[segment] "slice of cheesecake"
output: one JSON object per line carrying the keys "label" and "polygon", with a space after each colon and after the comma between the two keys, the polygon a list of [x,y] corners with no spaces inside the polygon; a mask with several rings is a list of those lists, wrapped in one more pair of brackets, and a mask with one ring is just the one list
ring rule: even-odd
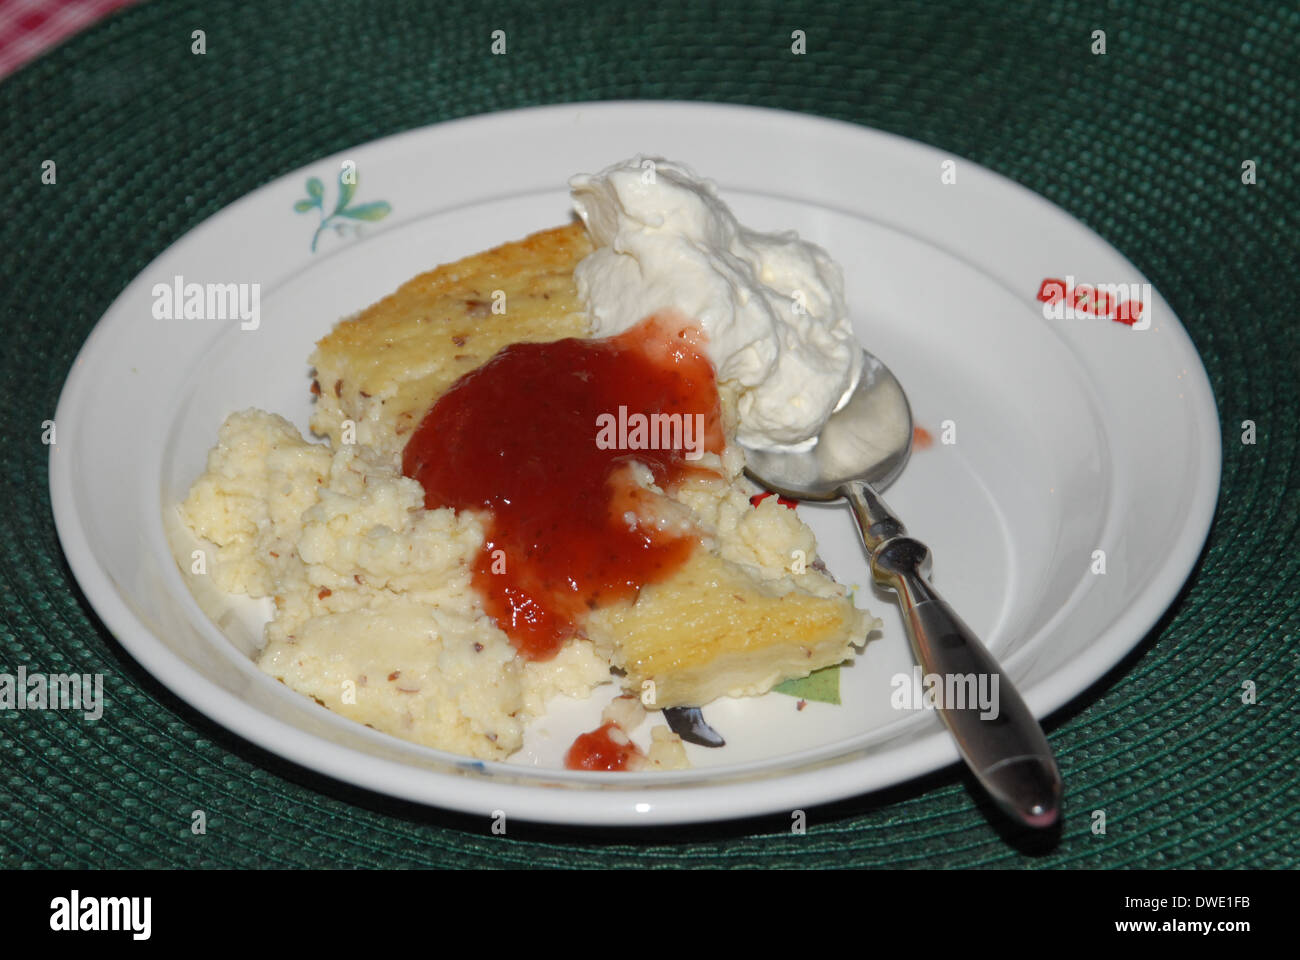
{"label": "slice of cheesecake", "polygon": [[[772,497],[755,507],[749,501],[756,488],[742,477],[743,455],[730,441],[722,456],[709,455],[712,471],[673,490],[647,489],[651,509],[684,515],[698,539],[687,560],[667,577],[642,588],[636,600],[599,607],[590,614],[583,629],[601,654],[623,673],[623,686],[653,707],[698,706],[723,695],[758,695],[780,682],[844,661],[876,625],[837,583],[814,567],[816,543],[807,527]],[[573,278],[573,269],[593,248],[583,226],[575,222],[450,263],[412,279],[391,295],[340,324],[319,343],[314,354],[316,405],[311,428],[340,444],[348,420],[355,424],[355,441],[392,463],[400,460],[405,443],[435,402],[462,376],[480,367],[507,345],[587,336],[588,328]],[[718,386],[728,438],[734,435],[734,409],[726,383]]]}

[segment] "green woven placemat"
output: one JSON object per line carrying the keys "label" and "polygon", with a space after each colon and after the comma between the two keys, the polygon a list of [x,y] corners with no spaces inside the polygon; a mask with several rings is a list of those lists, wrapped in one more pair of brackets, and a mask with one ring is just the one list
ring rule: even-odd
{"label": "green woven placemat", "polygon": [[[720,3],[548,3],[526,11],[473,0],[253,4],[221,0],[200,5],[151,2],[119,14],[0,83],[0,158],[6,203],[0,226],[0,453],[0,671],[102,672],[111,707],[93,724],[72,712],[0,712],[0,866],[316,866],[532,865],[1284,867],[1300,860],[1297,605],[1297,323],[1295,307],[1296,112],[1300,13],[1282,3],[869,2],[835,6],[754,0]],[[506,836],[492,836],[488,822],[394,801],[309,774],[239,740],[188,708],[134,663],[99,622],[73,582],[53,531],[42,433],[75,352],[110,301],[156,255],[208,216],[265,181],[354,143],[455,117],[524,105],[611,98],[713,100],[807,111],[895,132],[977,161],[1038,191],[1097,230],[1154,281],[1186,325],[1208,368],[1225,433],[1220,511],[1200,562],[1175,606],[1129,658],[1048,725],[1068,785],[1068,819],[1059,835],[1035,838],[1000,826],[959,767],[886,792],[810,811],[806,835],[791,835],[789,817],[637,832],[558,829],[512,823]],[[508,55],[489,55],[492,30],[507,29]],[[57,185],[40,183],[45,159],[57,161]],[[791,54],[792,31],[806,31],[807,53]],[[190,53],[194,29],[205,30],[207,54]],[[207,812],[206,834],[191,833],[193,810]],[[1256,444],[1240,442],[1244,419],[1256,422]],[[1092,810],[1106,811],[1106,833],[1093,832]],[[1106,54],[1093,54],[1094,30],[1105,30]],[[1243,681],[1254,682],[1257,702],[1242,703]],[[1245,160],[1255,162],[1256,183],[1241,182]]]}

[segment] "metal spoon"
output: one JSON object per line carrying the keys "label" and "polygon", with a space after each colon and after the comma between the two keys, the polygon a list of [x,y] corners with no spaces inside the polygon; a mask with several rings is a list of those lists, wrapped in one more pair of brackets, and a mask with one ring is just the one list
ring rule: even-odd
{"label": "metal spoon", "polygon": [[910,456],[913,434],[911,411],[900,383],[883,363],[866,351],[862,378],[848,402],[828,420],[811,449],[800,452],[746,449],[747,474],[760,485],[789,498],[817,501],[849,500],[877,583],[894,591],[903,610],[906,629],[915,657],[926,674],[997,677],[997,717],[983,720],[978,705],[940,705],[938,710],[970,769],[1001,808],[1029,827],[1048,827],[1058,819],[1062,790],[1060,774],[1042,729],[998,664],[973,633],[929,583],[931,557],[928,547],[907,535],[904,526],[875,491],[896,479]]}

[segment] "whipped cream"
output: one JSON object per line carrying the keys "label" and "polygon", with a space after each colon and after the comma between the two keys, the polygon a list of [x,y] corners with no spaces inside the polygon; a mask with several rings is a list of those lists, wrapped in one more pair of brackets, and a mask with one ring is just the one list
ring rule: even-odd
{"label": "whipped cream", "polygon": [[573,203],[597,246],[574,270],[579,294],[590,316],[593,336],[610,336],[623,332],[658,310],[675,308],[696,322],[708,337],[707,351],[720,381],[740,384],[738,441],[754,449],[809,446],[829,416],[850,396],[861,370],[862,353],[850,325],[840,268],[820,246],[801,240],[793,230],[770,235],[744,228],[717,195],[717,187],[682,164],[640,155],[593,175],[577,175],[570,180]]}

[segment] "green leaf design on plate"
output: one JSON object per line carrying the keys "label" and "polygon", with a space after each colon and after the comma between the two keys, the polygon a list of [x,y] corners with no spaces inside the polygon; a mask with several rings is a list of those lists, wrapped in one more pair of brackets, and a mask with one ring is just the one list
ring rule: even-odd
{"label": "green leaf design on plate", "polygon": [[376,201],[349,208],[360,179],[353,169],[345,168],[340,171],[337,182],[338,196],[332,212],[326,216],[324,202],[324,185],[318,177],[310,177],[307,182],[308,197],[295,202],[294,209],[297,213],[306,213],[314,209],[320,211],[320,221],[312,238],[310,252],[315,253],[322,234],[330,229],[340,236],[360,233],[360,227],[348,225],[338,219],[371,222],[378,221],[389,215],[392,209],[391,205],[384,201]]}
{"label": "green leaf design on plate", "polygon": [[836,665],[818,670],[803,678],[787,680],[774,687],[774,691],[801,699],[840,705],[839,681],[840,667]]}
{"label": "green leaf design on plate", "polygon": [[387,202],[377,201],[338,211],[338,215],[357,220],[370,221],[377,221],[388,215],[391,211],[391,207]]}

